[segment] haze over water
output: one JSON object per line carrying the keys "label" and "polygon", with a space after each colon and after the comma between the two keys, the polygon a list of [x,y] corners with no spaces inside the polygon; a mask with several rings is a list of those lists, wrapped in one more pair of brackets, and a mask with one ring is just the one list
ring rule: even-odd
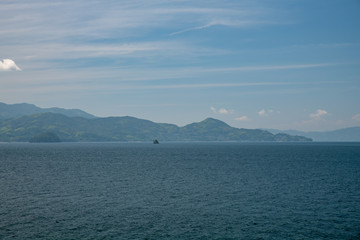
{"label": "haze over water", "polygon": [[162,143],[158,145],[143,143],[100,143],[26,144],[0,144],[0,239],[7,239],[360,239],[360,143]]}

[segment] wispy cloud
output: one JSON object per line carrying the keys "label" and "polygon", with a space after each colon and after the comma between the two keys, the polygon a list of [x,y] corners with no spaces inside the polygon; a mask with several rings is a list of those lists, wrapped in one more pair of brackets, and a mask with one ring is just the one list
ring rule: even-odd
{"label": "wispy cloud", "polygon": [[[99,0],[68,2],[70,1],[50,2],[43,0],[35,0],[30,3],[21,0],[16,2],[6,1],[1,3],[0,13],[2,20],[0,52],[17,52],[17,57],[36,56],[48,59],[56,59],[65,55],[69,59],[80,58],[88,58],[94,56],[106,57],[133,53],[141,51],[145,52],[149,50],[158,52],[169,48],[158,45],[153,48],[148,46],[144,48],[140,45],[150,45],[153,41],[145,40],[154,32],[160,32],[156,34],[158,42],[165,42],[164,37],[176,29],[185,29],[177,32],[183,32],[215,26],[222,26],[237,27],[263,23],[267,12],[258,10],[251,4],[235,4],[200,1],[196,3],[189,1],[163,1],[159,0],[149,1],[137,1],[125,0],[120,2],[116,1],[110,1],[105,4]],[[180,47],[177,52],[187,53],[194,52],[195,47],[186,50]],[[74,52],[73,58],[67,51]],[[110,40],[105,46],[103,40]],[[142,41],[134,42],[134,39],[141,39]],[[168,51],[170,55],[175,51]],[[35,53],[32,49],[40,51]]]}
{"label": "wispy cloud", "polygon": [[230,110],[225,108],[221,108],[217,110],[216,108],[212,107],[210,107],[210,109],[213,113],[218,114],[226,115],[229,114],[233,114],[234,112],[234,110],[230,109]]}
{"label": "wispy cloud", "polygon": [[237,118],[234,119],[237,121],[247,121],[250,119],[245,115]]}
{"label": "wispy cloud", "polygon": [[[271,115],[271,114],[275,113],[275,111],[273,109],[269,109],[265,110],[267,109],[263,109],[259,111],[258,114],[260,117],[263,117]],[[278,111],[277,111],[278,114],[280,112]]]}
{"label": "wispy cloud", "polygon": [[[132,90],[167,90],[190,89],[196,89],[200,88],[204,89],[209,88],[227,88],[238,87],[271,85],[272,84],[278,85],[283,83],[246,83],[238,84],[234,83],[212,84],[186,84],[178,85],[180,84],[166,85],[138,85],[128,84],[106,83],[82,82],[70,82],[58,81],[54,82],[44,79],[38,84],[30,83],[27,81],[22,81],[23,86],[19,87],[14,81],[7,81],[12,83],[8,83],[6,89],[0,89],[8,92],[11,91],[26,91],[35,93],[44,92],[73,92],[79,91],[83,92],[90,91],[103,92],[107,92],[111,93],[115,91],[115,92]],[[210,108],[214,113],[221,114],[233,114],[235,110],[222,108],[221,109]]]}
{"label": "wispy cloud", "polygon": [[239,71],[255,71],[276,70],[282,70],[301,69],[312,68],[325,67],[337,65],[337,63],[317,63],[315,64],[296,64],[282,65],[262,66],[244,66],[236,67],[224,68],[220,68],[204,69],[201,71],[212,72],[217,72],[224,71],[222,72]]}
{"label": "wispy cloud", "polygon": [[263,109],[259,111],[258,114],[260,116],[265,116],[266,113],[264,109]]}
{"label": "wispy cloud", "polygon": [[[19,57],[26,60],[30,59],[44,60],[65,60],[90,58],[92,59],[96,58],[115,57],[143,57],[150,54],[152,52],[157,52],[152,55],[158,55],[165,52],[168,54],[174,54],[174,51],[180,51],[181,45],[173,42],[138,42],[119,44],[98,44],[94,45],[88,44],[55,43],[48,43],[40,47],[36,45],[23,44],[23,45],[17,47],[16,52],[21,56]],[[5,44],[3,51],[9,54],[12,52],[6,49],[11,49],[11,46]]]}
{"label": "wispy cloud", "polygon": [[[62,39],[75,36],[82,37],[111,37],[121,33],[124,37],[145,34],[151,29],[163,30],[173,32],[172,29],[179,28],[188,29],[195,25],[206,27],[216,25],[237,26],[247,24],[250,22],[257,21],[262,18],[264,14],[255,11],[251,5],[232,8],[223,3],[203,1],[203,4],[193,3],[185,1],[134,1],[128,0],[120,1],[108,1],[106,5],[101,1],[94,0],[90,1],[78,1],[74,2],[64,1],[54,3],[42,0],[33,0],[30,5],[27,1],[17,1],[16,4],[11,1],[3,3],[0,12],[6,22],[0,30],[0,33],[9,33],[30,36],[39,40],[43,39]],[[208,7],[199,7],[202,5]],[[138,31],[142,29],[147,31]]]}
{"label": "wispy cloud", "polygon": [[215,20],[203,25],[195,27],[192,27],[178,31],[168,34],[172,36],[192,31],[200,30],[208,28],[215,26],[219,26],[236,27],[243,27],[258,24],[264,23],[260,21],[245,21],[247,20],[241,21],[237,21],[219,20]]}
{"label": "wispy cloud", "polygon": [[293,48],[301,49],[309,49],[326,48],[345,48],[349,47],[358,46],[360,45],[360,43],[354,42],[346,42],[342,43],[326,43],[308,44],[298,45],[294,45],[290,46]]}
{"label": "wispy cloud", "polygon": [[310,128],[316,130],[320,129],[324,126],[330,124],[330,123],[327,118],[324,117],[330,114],[325,110],[321,109],[319,109],[315,111],[317,112],[311,113],[309,114],[307,119],[305,119],[301,121],[297,121],[295,122],[293,127],[297,128],[295,129],[299,129]]}
{"label": "wispy cloud", "polygon": [[325,110],[319,109],[314,113],[312,113],[308,116],[312,119],[320,119],[324,116],[328,114],[329,113]]}
{"label": "wispy cloud", "polygon": [[360,113],[355,115],[352,117],[352,120],[359,122],[360,122]]}
{"label": "wispy cloud", "polygon": [[161,85],[141,86],[134,86],[134,88],[138,88],[157,89],[173,89],[192,88],[216,88],[221,87],[225,88],[232,87],[238,87],[255,86],[259,86],[280,85],[291,85],[294,83],[280,82],[256,82],[252,83],[223,83],[203,84],[181,84],[165,85]]}
{"label": "wispy cloud", "polygon": [[4,59],[1,61],[0,59],[0,71],[12,71],[10,70],[17,71],[21,71],[21,70],[16,64],[13,60],[9,59]]}
{"label": "wispy cloud", "polygon": [[207,28],[208,28],[215,25],[215,24],[210,23],[202,26],[201,26],[184,29],[176,32],[174,32],[168,35],[176,35],[191,31],[204,29]]}

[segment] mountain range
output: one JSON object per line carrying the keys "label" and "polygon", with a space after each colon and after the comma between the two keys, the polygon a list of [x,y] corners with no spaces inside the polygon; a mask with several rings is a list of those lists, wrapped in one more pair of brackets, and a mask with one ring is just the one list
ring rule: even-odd
{"label": "mountain range", "polygon": [[312,139],[315,141],[349,141],[347,142],[356,141],[360,142],[360,127],[348,127],[350,128],[346,128],[330,131],[321,132],[317,131],[313,131],[305,132],[307,131],[287,130],[265,129],[263,130],[266,130],[274,134],[285,133],[285,134],[294,135],[298,135],[307,137]]}
{"label": "mountain range", "polygon": [[95,116],[78,109],[71,109],[55,108],[57,107],[51,108],[41,108],[36,106],[32,104],[25,103],[15,104],[9,104],[1,103],[0,101],[0,120],[15,118],[39,113],[56,113],[65,115],[71,117],[96,118],[95,117]]}
{"label": "mountain range", "polygon": [[58,136],[61,141],[70,142],[76,141],[85,142],[120,141],[150,141],[153,139],[159,139],[159,141],[311,141],[311,139],[300,136],[293,136],[283,133],[273,134],[268,131],[259,129],[241,129],[232,127],[222,121],[212,118],[208,118],[203,121],[187,125],[183,127],[179,127],[173,124],[157,123],[147,120],[127,116],[125,117],[116,117],[98,118],[80,110],[69,110],[57,108],[51,108],[43,109],[30,104],[20,104],[10,105],[2,103],[0,106],[0,141],[5,142],[27,142],[31,139],[38,139],[38,136]]}

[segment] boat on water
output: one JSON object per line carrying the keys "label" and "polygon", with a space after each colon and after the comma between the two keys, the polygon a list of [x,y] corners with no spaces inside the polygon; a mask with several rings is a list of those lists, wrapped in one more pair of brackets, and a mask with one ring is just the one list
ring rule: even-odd
{"label": "boat on water", "polygon": [[156,139],[154,139],[153,142],[153,144],[159,144],[159,141]]}

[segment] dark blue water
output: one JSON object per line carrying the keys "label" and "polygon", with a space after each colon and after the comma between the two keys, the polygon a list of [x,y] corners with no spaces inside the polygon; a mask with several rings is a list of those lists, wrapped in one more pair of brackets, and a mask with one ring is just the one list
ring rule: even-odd
{"label": "dark blue water", "polygon": [[243,143],[163,143],[159,145],[141,143],[131,144],[123,143],[91,144],[77,143],[63,144],[0,144],[0,239],[360,239],[360,143],[308,143],[304,144],[268,143],[259,144]]}

